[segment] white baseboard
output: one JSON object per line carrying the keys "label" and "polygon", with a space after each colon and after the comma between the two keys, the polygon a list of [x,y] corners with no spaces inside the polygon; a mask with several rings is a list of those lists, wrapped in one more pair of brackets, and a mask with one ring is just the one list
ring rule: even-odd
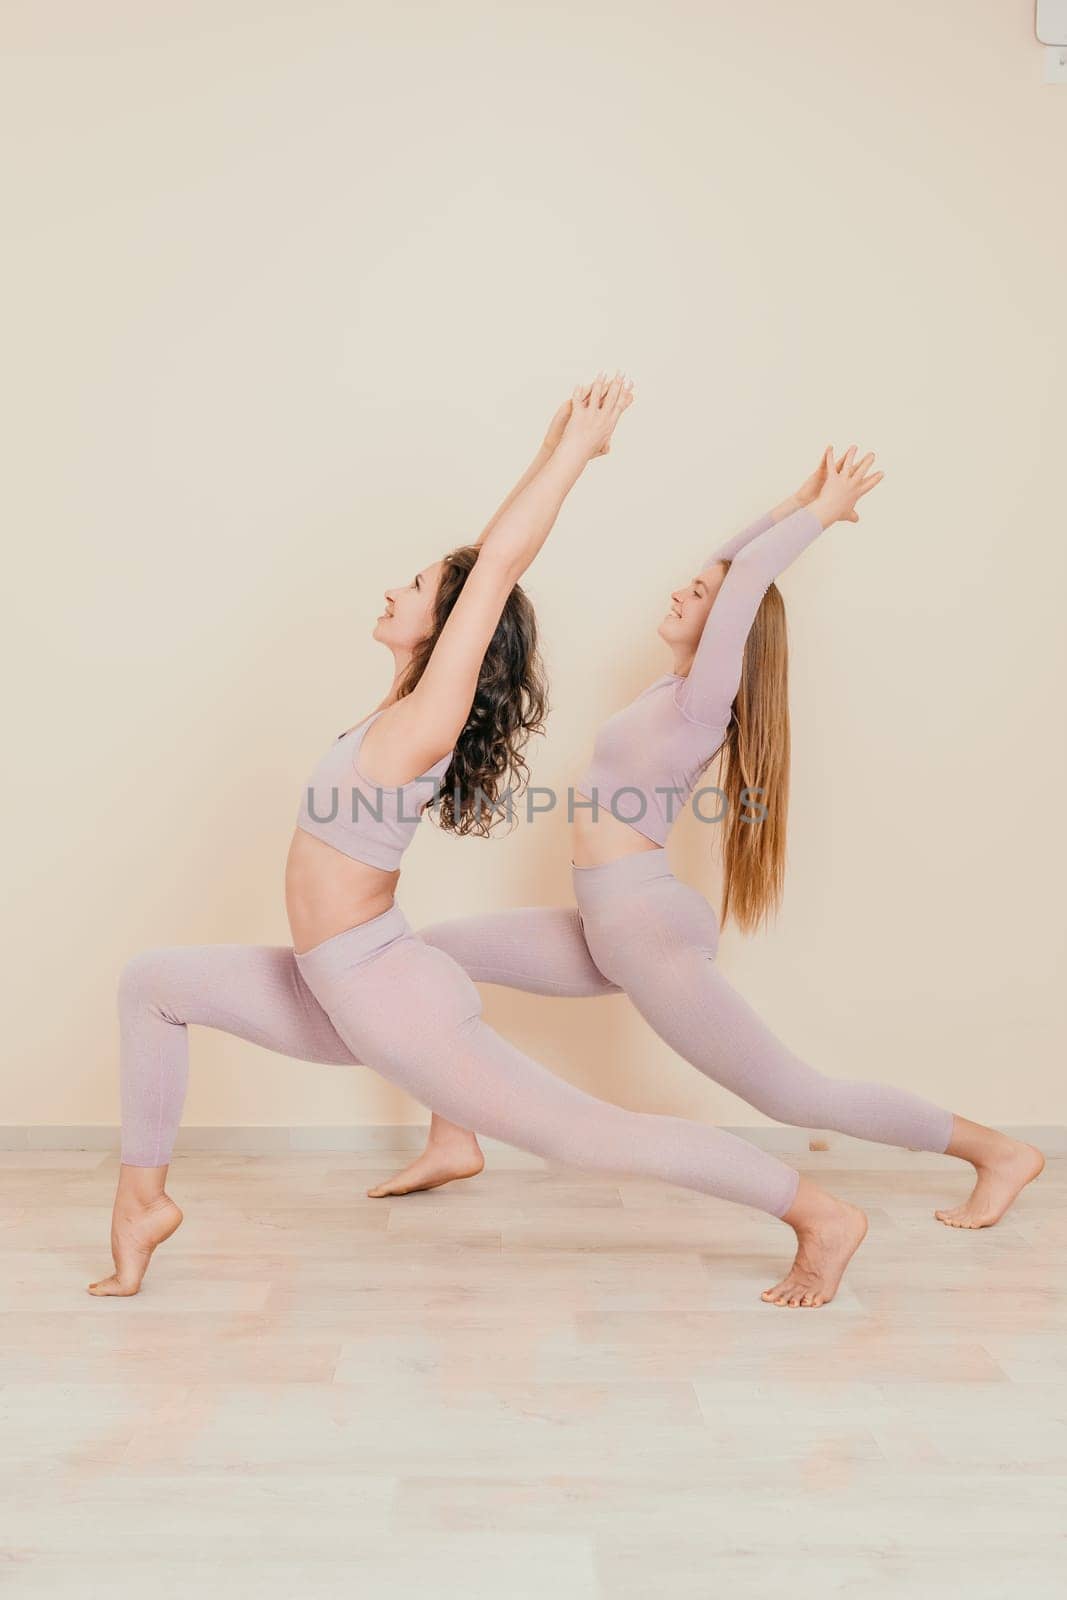
{"label": "white baseboard", "polygon": [[[421,1149],[425,1138],[426,1124],[311,1127],[258,1126],[186,1127],[179,1132],[177,1151],[263,1155],[291,1152],[395,1152]],[[724,1128],[762,1149],[781,1156],[804,1159],[804,1164],[875,1169],[886,1166],[939,1164],[952,1158],[870,1143],[833,1132],[821,1132],[787,1126],[763,1125]],[[60,1126],[56,1125],[0,1126],[0,1151],[118,1151],[119,1129],[109,1125]],[[1038,1145],[1047,1155],[1067,1155],[1067,1125],[1000,1125],[1004,1132]],[[496,1141],[482,1140],[488,1150]]]}

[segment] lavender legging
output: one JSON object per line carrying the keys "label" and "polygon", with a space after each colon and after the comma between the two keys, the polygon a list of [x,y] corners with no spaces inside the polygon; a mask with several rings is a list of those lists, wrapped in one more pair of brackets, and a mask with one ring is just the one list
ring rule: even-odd
{"label": "lavender legging", "polygon": [[219,1028],[288,1055],[322,1062],[367,1063],[441,1116],[541,1156],[592,1170],[641,1174],[784,1215],[795,1199],[799,1176],[775,1158],[716,1128],[679,1118],[628,1111],[576,1089],[516,1049],[482,1022],[480,998],[471,980],[449,956],[413,935],[398,907],[324,942],[304,954],[273,947],[212,946],[150,950],[128,963],[120,983],[123,1162],[150,1168],[168,1163],[182,1112],[188,1069],[188,1024]]}
{"label": "lavender legging", "polygon": [[440,923],[420,932],[424,941],[450,954],[476,982],[497,984],[541,994],[582,997],[624,992],[658,1035],[697,1069],[775,1120],[808,1128],[834,1130],[876,1142],[944,1153],[952,1134],[953,1114],[908,1091],[867,1081],[824,1076],[790,1052],[714,967],[719,923],[707,900],[673,876],[662,848],[596,867],[572,869],[578,911],[529,908]]}
{"label": "lavender legging", "polygon": [[729,1134],[681,1119],[628,1112],[574,1089],[519,1052],[482,1023],[473,979],[551,995],[588,997],[626,991],[657,1032],[694,1065],[775,1118],[808,1127],[833,1128],[882,1142],[943,1152],[950,1139],[952,1115],[909,1093],[865,1082],[825,1078],[790,1054],[713,968],[717,922],[705,900],[672,877],[661,850],[591,869],[574,869],[580,911],[536,907],[440,924],[415,939],[397,908],[298,957],[288,947],[208,946],[149,950],[126,965],[120,987],[124,1162],[149,1167],[168,1162],[181,1115],[188,1070],[187,1024],[216,1027],[296,1059],[351,1065],[365,1061],[449,1120],[547,1157],[590,1169],[643,1173],[783,1215],[795,1196],[798,1175],[784,1164]]}

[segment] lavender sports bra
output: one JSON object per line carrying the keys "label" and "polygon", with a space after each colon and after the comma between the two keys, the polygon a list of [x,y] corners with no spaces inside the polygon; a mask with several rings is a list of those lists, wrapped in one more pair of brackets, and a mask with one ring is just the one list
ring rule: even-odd
{"label": "lavender sports bra", "polygon": [[719,561],[731,562],[710,610],[688,676],[669,674],[658,679],[600,729],[595,742],[592,763],[578,784],[579,792],[661,846],[665,844],[672,825],[684,807],[701,774],[725,739],[740,681],[746,640],[762,598],[773,579],[822,533],[822,523],[814,512],[804,507],[776,523],[767,515],[720,546],[703,564],[702,571]]}
{"label": "lavender sports bra", "polygon": [[367,729],[387,707],[383,708],[337,738],[318,763],[308,781],[297,817],[296,826],[350,857],[386,871],[399,870],[402,855],[410,843],[425,806],[435,798],[453,756],[451,751],[422,776],[400,786],[377,785],[358,771],[358,755]]}

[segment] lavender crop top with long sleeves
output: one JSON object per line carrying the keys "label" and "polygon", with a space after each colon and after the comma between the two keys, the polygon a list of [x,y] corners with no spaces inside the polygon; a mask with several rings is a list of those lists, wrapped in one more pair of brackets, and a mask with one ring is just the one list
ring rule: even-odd
{"label": "lavender crop top with long sleeves", "polygon": [[776,523],[768,514],[716,549],[703,564],[701,571],[722,560],[731,563],[711,608],[688,675],[665,674],[602,726],[595,741],[591,764],[577,786],[580,792],[657,844],[665,844],[671,828],[692,793],[701,774],[725,739],[740,681],[746,640],[764,594],[773,580],[822,533],[822,522],[810,508],[801,508]]}

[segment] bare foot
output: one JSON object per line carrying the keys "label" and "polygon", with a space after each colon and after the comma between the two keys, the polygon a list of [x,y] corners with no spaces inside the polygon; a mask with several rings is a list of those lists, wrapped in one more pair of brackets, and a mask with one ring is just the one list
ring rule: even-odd
{"label": "bare foot", "polygon": [[797,1233],[798,1247],[792,1267],[781,1282],[760,1295],[765,1302],[788,1307],[820,1307],[833,1299],[847,1265],[866,1235],[868,1225],[866,1215],[857,1207],[816,1190],[819,1199],[806,1201],[802,1220],[796,1217],[796,1208],[784,1216]]}
{"label": "bare foot", "polygon": [[155,1248],[176,1232],[183,1219],[182,1211],[168,1195],[162,1194],[142,1207],[125,1204],[121,1208],[117,1205],[112,1219],[111,1246],[115,1270],[113,1274],[88,1286],[88,1293],[97,1296],[131,1296],[138,1292]]}
{"label": "bare foot", "polygon": [[972,1194],[961,1206],[934,1212],[936,1218],[951,1227],[977,1229],[994,1225],[1005,1213],[1025,1186],[1039,1176],[1045,1165],[1044,1155],[1035,1147],[999,1133],[993,1148],[981,1158],[971,1161],[978,1175]]}
{"label": "bare foot", "polygon": [[484,1169],[484,1157],[476,1139],[472,1135],[469,1140],[439,1145],[431,1142],[417,1159],[385,1182],[367,1191],[369,1196],[375,1198],[404,1195],[443,1185],[455,1180],[476,1176]]}

